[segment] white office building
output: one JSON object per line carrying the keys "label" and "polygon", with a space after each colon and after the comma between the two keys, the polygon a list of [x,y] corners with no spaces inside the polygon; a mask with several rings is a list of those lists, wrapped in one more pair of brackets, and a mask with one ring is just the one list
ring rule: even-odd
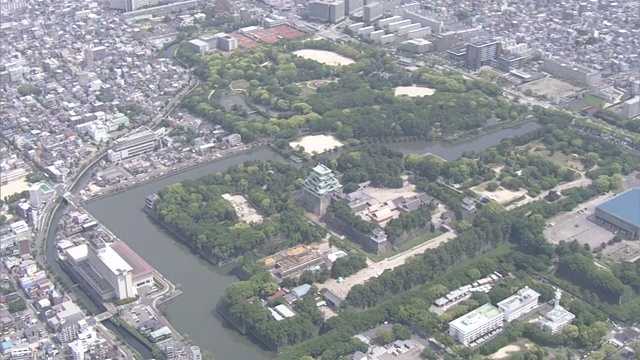
{"label": "white office building", "polygon": [[109,137],[108,133],[108,129],[106,125],[100,121],[98,121],[89,125],[87,129],[88,133],[92,140],[98,143],[104,142],[108,141]]}
{"label": "white office building", "polygon": [[456,319],[449,323],[449,335],[457,341],[465,346],[469,346],[472,342],[493,331],[500,330],[503,326],[504,314],[499,309],[488,303],[473,311]]}
{"label": "white office building", "polygon": [[540,294],[528,287],[524,287],[515,294],[505,299],[497,304],[498,308],[504,313],[504,321],[509,322],[516,319],[522,315],[529,312],[537,307]]}
{"label": "white office building", "polygon": [[16,359],[31,358],[32,356],[32,352],[30,347],[26,345],[22,345],[20,346],[11,348],[10,351],[10,358],[12,359]]}
{"label": "white office building", "polygon": [[42,182],[34,184],[29,188],[29,204],[34,208],[39,208],[42,203],[50,200],[55,197],[55,191],[49,184]]}
{"label": "white office building", "polygon": [[103,243],[98,243],[88,254],[89,263],[104,277],[115,290],[116,298],[122,300],[135,297],[137,294],[136,289],[133,285],[132,274],[133,269],[128,263],[109,246]]}
{"label": "white office building", "polygon": [[571,323],[575,319],[575,315],[570,312],[560,305],[561,292],[557,289],[554,308],[546,314],[541,318],[539,324],[542,329],[551,333],[554,334],[561,332],[565,326]]}
{"label": "white office building", "polygon": [[108,157],[110,162],[115,162],[123,160],[153,151],[158,143],[158,137],[155,132],[145,127],[141,127],[138,131],[123,138],[115,140],[115,144],[113,149],[108,151]]}
{"label": "white office building", "polygon": [[133,275],[133,268],[114,250],[110,246],[99,240],[89,245],[83,244],[65,249],[66,256],[74,270],[82,277],[84,281],[98,296],[104,300],[114,298],[120,300],[131,298],[137,296],[137,288],[134,284]]}
{"label": "white office building", "polygon": [[199,347],[194,345],[189,347],[187,352],[189,360],[202,360],[202,358],[201,351]]}

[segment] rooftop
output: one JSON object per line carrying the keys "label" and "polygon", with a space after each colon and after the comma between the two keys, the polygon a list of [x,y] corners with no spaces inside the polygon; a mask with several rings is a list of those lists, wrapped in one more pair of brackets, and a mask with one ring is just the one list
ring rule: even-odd
{"label": "rooftop", "polygon": [[162,327],[149,333],[149,336],[153,339],[158,338],[163,336],[172,335],[172,333],[170,329],[166,326],[164,326]]}
{"label": "rooftop", "polygon": [[103,251],[98,253],[98,257],[109,269],[113,274],[118,275],[122,271],[131,271],[134,269],[115,251],[110,246],[106,246]]}
{"label": "rooftop", "polygon": [[111,245],[111,247],[127,264],[131,266],[132,270],[132,277],[135,279],[147,276],[154,271],[153,267],[149,264],[132,249],[123,241],[118,241]]}
{"label": "rooftop", "polygon": [[66,253],[73,261],[77,263],[79,261],[86,259],[88,255],[88,246],[87,244],[84,244],[80,245],[66,248]]}
{"label": "rooftop", "polygon": [[640,227],[640,188],[634,188],[628,190],[625,192],[616,196],[610,200],[596,207],[632,225]]}
{"label": "rooftop", "polygon": [[528,287],[523,287],[525,288],[520,289],[517,293],[503,300],[497,304],[499,308],[504,309],[510,310],[517,309],[524,302],[528,301],[533,298],[537,299],[540,295],[539,293],[533,290]]}
{"label": "rooftop", "polygon": [[544,317],[540,320],[540,324],[544,327],[547,327],[552,329],[558,326],[558,325],[567,323],[571,321],[575,318],[575,315],[570,312],[561,306],[557,305],[553,309],[543,316]]}
{"label": "rooftop", "polygon": [[314,167],[312,171],[322,175],[331,174],[332,172],[332,170],[322,164],[318,164],[318,165]]}
{"label": "rooftop", "polygon": [[468,331],[471,329],[478,328],[496,318],[502,315],[501,311],[489,303],[481,306],[475,310],[460,317],[450,322],[450,325],[454,327],[463,331]]}

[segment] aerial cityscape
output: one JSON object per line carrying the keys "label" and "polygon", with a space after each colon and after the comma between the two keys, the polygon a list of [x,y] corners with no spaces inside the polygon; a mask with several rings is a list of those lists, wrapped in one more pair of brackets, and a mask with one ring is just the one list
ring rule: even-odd
{"label": "aerial cityscape", "polygon": [[126,359],[252,360],[585,359],[640,359],[640,1],[599,0],[432,0],[164,0],[46,1],[0,0],[0,360]]}

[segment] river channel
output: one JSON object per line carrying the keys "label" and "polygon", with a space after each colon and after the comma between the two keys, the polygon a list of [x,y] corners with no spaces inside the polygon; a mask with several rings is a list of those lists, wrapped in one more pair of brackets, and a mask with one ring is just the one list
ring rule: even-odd
{"label": "river channel", "polygon": [[[85,205],[88,211],[117,236],[124,241],[167,278],[180,286],[184,293],[168,303],[167,318],[178,331],[186,335],[204,350],[211,352],[216,360],[237,359],[257,360],[274,358],[275,354],[261,347],[225,324],[214,311],[215,305],[225,288],[238,279],[230,273],[233,265],[217,268],[202,259],[150,221],[142,210],[146,197],[168,185],[188,179],[194,179],[211,173],[224,171],[231,166],[251,160],[265,161],[282,158],[267,148],[229,158],[158,180]],[[538,124],[532,122],[501,130],[454,144],[439,142],[415,142],[392,144],[386,144],[391,148],[404,153],[425,153],[429,152],[449,160],[456,159],[465,151],[482,151],[497,144],[504,138],[522,135],[539,128]]]}

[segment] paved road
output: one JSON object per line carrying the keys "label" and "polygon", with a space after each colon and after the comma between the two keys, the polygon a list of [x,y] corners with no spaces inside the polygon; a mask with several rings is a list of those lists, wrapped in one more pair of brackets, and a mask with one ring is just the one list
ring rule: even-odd
{"label": "paved road", "polygon": [[364,283],[369,279],[378,275],[387,270],[392,269],[405,263],[407,259],[415,255],[421,254],[429,249],[433,249],[438,247],[442,244],[456,237],[455,232],[447,232],[423,244],[376,263],[372,263],[366,268],[361,270],[357,273],[347,278],[342,283],[338,283],[335,279],[331,279],[318,287],[322,288],[326,288],[344,299],[347,295],[350,289],[355,285]]}

